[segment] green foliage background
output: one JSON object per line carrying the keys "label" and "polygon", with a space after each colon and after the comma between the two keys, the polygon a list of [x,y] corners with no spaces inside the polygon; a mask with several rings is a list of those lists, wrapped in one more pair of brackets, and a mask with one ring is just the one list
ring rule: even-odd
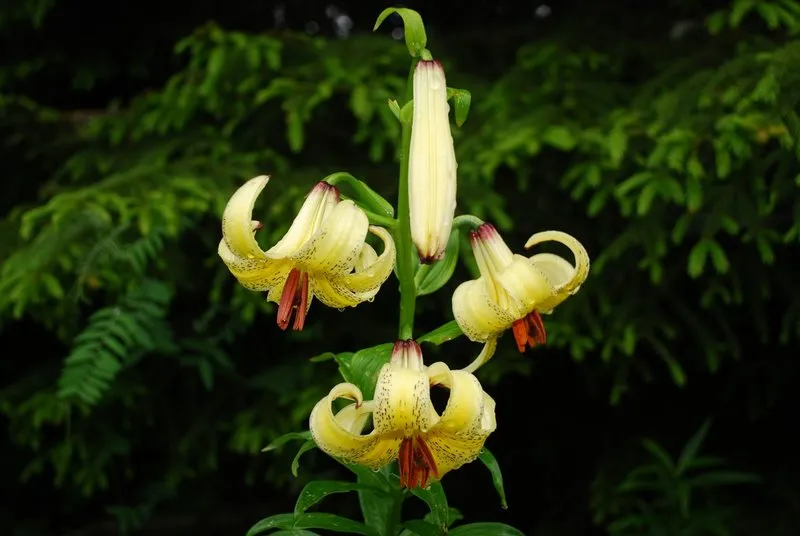
{"label": "green foliage background", "polygon": [[[408,59],[404,47],[385,33],[367,33],[379,8],[354,10],[355,32],[343,40],[286,29],[258,31],[247,24],[185,20],[154,32],[152,49],[134,41],[124,61],[59,45],[68,8],[52,0],[28,0],[0,5],[0,31],[7,57],[0,68],[0,134],[4,177],[0,202],[0,331],[2,343],[0,411],[9,430],[1,475],[20,490],[0,521],[20,534],[47,534],[111,517],[126,532],[164,515],[235,503],[237,528],[282,508],[299,483],[286,470],[292,453],[260,455],[260,449],[281,433],[303,428],[312,406],[337,378],[334,364],[307,360],[325,351],[352,351],[393,339],[397,300],[395,284],[387,284],[375,302],[342,313],[313,306],[306,331],[284,335],[274,326],[274,306],[239,287],[216,256],[220,215],[229,195],[246,179],[265,172],[274,176],[257,209],[265,244],[284,233],[309,187],[329,173],[345,169],[393,199],[399,126],[385,103],[403,91]],[[447,67],[449,85],[472,90],[471,117],[454,135],[459,164],[459,209],[496,223],[516,250],[531,233],[553,227],[579,237],[593,257],[592,275],[579,293],[548,319],[548,360],[573,360],[594,388],[594,403],[625,408],[652,384],[670,397],[697,378],[712,400],[702,411],[724,403],[723,391],[745,399],[748,423],[767,419],[791,398],[798,370],[792,351],[800,338],[800,287],[794,259],[800,237],[800,115],[800,6],[792,0],[674,1],[646,10],[577,2],[531,31],[506,19],[479,25],[448,18],[445,8],[418,8],[429,23],[429,46]],[[505,338],[499,354],[480,376],[490,390],[525,384],[540,350],[520,357]],[[791,526],[799,512],[782,506],[800,498],[796,461],[777,486],[775,534]],[[706,416],[688,408],[680,430],[632,425],[613,441],[627,442],[645,430],[679,446]],[[517,460],[523,448],[512,437],[515,408],[499,406],[498,459]],[[621,451],[610,458],[598,448],[588,479],[626,471],[640,458]],[[420,330],[450,319],[448,291],[421,300]],[[462,342],[435,351],[455,363],[469,363],[477,348]],[[517,523],[528,534],[551,534],[546,516]],[[763,499],[739,510],[751,518],[774,515]],[[307,469],[321,475],[334,468],[320,456]],[[469,276],[468,257],[447,289]],[[744,456],[740,461],[763,473],[772,468]],[[588,529],[561,525],[557,534],[585,534]],[[132,12],[146,22],[153,5],[141,5]],[[35,509],[19,506],[34,496],[47,498]],[[246,20],[250,3],[230,5]],[[588,519],[589,499],[572,507]],[[738,519],[734,533],[747,534],[748,521]],[[168,60],[160,47],[175,48]]]}

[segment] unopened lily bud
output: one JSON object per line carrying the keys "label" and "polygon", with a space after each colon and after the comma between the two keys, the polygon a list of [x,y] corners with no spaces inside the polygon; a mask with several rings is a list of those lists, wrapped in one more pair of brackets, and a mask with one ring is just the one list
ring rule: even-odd
{"label": "unopened lily bud", "polygon": [[423,366],[423,357],[421,348],[417,342],[409,339],[410,340],[397,340],[394,344],[391,357],[392,364],[401,368],[411,369],[417,371],[422,370]]}
{"label": "unopened lily bud", "polygon": [[437,61],[419,61],[414,72],[413,83],[413,118],[409,157],[409,204],[412,239],[418,251],[420,262],[429,263],[442,258],[450,235],[456,204],[457,177],[456,173],[457,165],[450,127],[445,74],[441,64]]}

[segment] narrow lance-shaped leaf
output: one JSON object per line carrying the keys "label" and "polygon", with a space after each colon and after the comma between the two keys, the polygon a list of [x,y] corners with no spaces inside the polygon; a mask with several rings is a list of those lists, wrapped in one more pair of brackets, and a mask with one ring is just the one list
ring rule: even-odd
{"label": "narrow lance-shaped leaf", "polygon": [[381,493],[381,489],[354,482],[330,481],[312,481],[305,485],[298,497],[295,508],[295,515],[303,514],[307,509],[316,504],[326,497],[333,494],[350,492],[360,490],[369,490],[374,492]]}
{"label": "narrow lance-shaped leaf", "polygon": [[300,448],[293,459],[291,466],[291,472],[294,477],[298,477],[299,461],[303,454],[317,447],[316,443],[312,439],[304,443]]}
{"label": "narrow lance-shaped leaf", "polygon": [[349,187],[353,193],[354,200],[364,208],[381,216],[390,217],[394,217],[394,208],[388,201],[364,182],[345,172],[337,172],[326,177],[322,180],[338,187],[342,183]]}
{"label": "narrow lance-shaped leaf", "polygon": [[418,338],[417,341],[421,343],[425,342],[439,345],[459,337],[463,334],[456,321],[454,320],[445,324]]}
{"label": "narrow lance-shaped leaf", "polygon": [[413,488],[410,492],[427,503],[430,509],[435,524],[445,530],[448,525],[449,509],[446,496],[443,488],[440,482],[435,482],[427,488]]}
{"label": "narrow lance-shaped leaf", "polygon": [[452,99],[454,106],[455,121],[457,126],[461,127],[467,119],[471,104],[471,94],[468,90],[452,88],[447,88],[447,98],[448,100]]}
{"label": "narrow lance-shaped leaf", "polygon": [[509,525],[501,523],[483,522],[485,523],[476,523],[460,526],[450,530],[447,536],[485,536],[489,535],[496,536],[525,536],[521,531]]}
{"label": "narrow lance-shaped leaf", "polygon": [[421,17],[418,12],[407,8],[399,8],[391,7],[383,10],[378,17],[374,26],[373,31],[377,30],[387,17],[392,14],[396,13],[402,18],[404,25],[404,36],[406,45],[409,52],[413,57],[421,57],[426,49],[427,39],[425,28]]}
{"label": "narrow lance-shaped leaf", "polygon": [[493,484],[501,500],[501,506],[504,510],[508,508],[507,500],[504,488],[504,483],[502,473],[499,464],[494,456],[488,449],[484,448],[479,455],[479,459],[487,468],[491,473]]}

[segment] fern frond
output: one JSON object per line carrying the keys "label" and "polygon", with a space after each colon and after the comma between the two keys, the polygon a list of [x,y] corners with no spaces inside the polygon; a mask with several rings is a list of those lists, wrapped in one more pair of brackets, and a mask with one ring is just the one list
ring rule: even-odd
{"label": "fern frond", "polygon": [[116,304],[99,310],[90,317],[88,326],[75,338],[73,349],[67,357],[58,384],[58,396],[64,398],[76,397],[91,405],[97,404],[109,389],[120,371],[131,363],[140,353],[168,349],[171,345],[170,332],[164,320],[171,296],[170,289],[162,282],[146,279],[142,284],[131,291]]}

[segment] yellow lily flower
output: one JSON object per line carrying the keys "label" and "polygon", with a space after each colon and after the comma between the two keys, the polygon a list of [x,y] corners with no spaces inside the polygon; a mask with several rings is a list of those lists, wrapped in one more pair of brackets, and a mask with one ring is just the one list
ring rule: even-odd
{"label": "yellow lily flower", "polygon": [[[260,222],[251,220],[255,201],[269,180],[269,176],[259,176],[248,181],[233,194],[224,211],[222,221],[223,239],[219,242],[218,253],[236,279],[247,289],[268,292],[267,299],[278,304],[277,325],[285,331],[294,313],[293,330],[302,330],[308,310],[314,297],[330,307],[342,308],[373,299],[382,284],[392,272],[395,258],[395,245],[389,232],[382,228],[368,225],[367,215],[350,200],[340,201],[338,189],[322,180],[311,191],[285,236],[267,251],[261,250],[253,234],[262,227]],[[383,239],[383,252],[379,255],[365,240],[368,231]]]}
{"label": "yellow lily flower", "polygon": [[[439,479],[448,472],[474,460],[479,455],[486,439],[496,428],[494,400],[484,392],[477,378],[470,373],[450,369],[442,361],[424,367],[420,346],[413,340],[395,342],[391,360],[380,371],[376,385],[374,400],[365,401],[358,387],[349,383],[338,384],[314,408],[310,417],[310,430],[318,447],[328,454],[343,461],[378,469],[394,460],[398,460],[401,487],[426,487],[431,479]],[[434,408],[430,396],[430,386],[442,386],[450,390],[449,402],[440,416]],[[334,414],[331,403],[340,397],[354,401]],[[361,434],[370,414],[373,420],[373,432]]]}
{"label": "yellow lily flower", "polygon": [[413,117],[409,156],[409,212],[412,238],[422,263],[429,263],[442,258],[450,235],[456,204],[457,177],[456,172],[457,166],[449,119],[449,106],[447,102],[445,73],[440,62],[422,60],[417,63],[413,77]]}
{"label": "yellow lily flower", "polygon": [[507,329],[512,329],[519,351],[524,352],[528,346],[546,343],[546,332],[540,314],[550,314],[557,305],[579,290],[589,273],[589,257],[584,247],[574,237],[559,231],[547,231],[534,234],[526,244],[526,249],[549,240],[565,244],[575,256],[575,266],[560,256],[548,253],[540,253],[528,258],[518,254],[513,254],[492,224],[483,224],[470,234],[470,238],[474,255],[480,271],[480,278],[462,283],[455,291],[452,300],[454,318],[469,340],[487,343],[487,350],[465,370],[472,372],[490,358],[497,338]]}

